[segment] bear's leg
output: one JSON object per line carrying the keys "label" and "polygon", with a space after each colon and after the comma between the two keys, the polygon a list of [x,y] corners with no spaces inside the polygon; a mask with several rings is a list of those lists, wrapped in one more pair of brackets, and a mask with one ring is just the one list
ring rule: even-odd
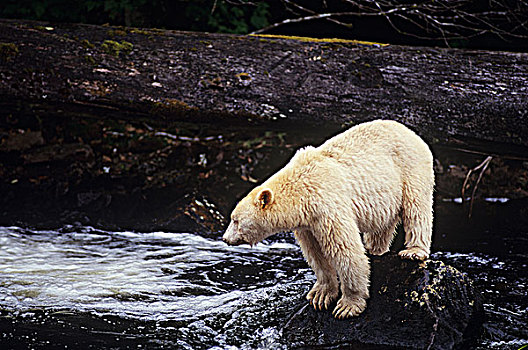
{"label": "bear's leg", "polygon": [[388,229],[383,232],[379,233],[364,233],[363,237],[364,241],[364,245],[369,254],[376,255],[382,255],[388,252],[392,241],[395,235],[396,226],[397,226],[399,220],[397,217],[388,227]]}
{"label": "bear's leg", "polygon": [[410,181],[404,188],[403,194],[402,215],[403,223],[405,234],[405,249],[399,252],[399,256],[406,259],[417,260],[424,260],[428,258],[430,251],[432,232],[433,210],[433,190],[434,178],[432,178],[429,184],[424,184],[422,180]]}
{"label": "bear's leg", "polygon": [[295,231],[295,236],[301,247],[302,252],[311,268],[313,269],[317,277],[317,281],[307,296],[307,298],[311,305],[316,309],[323,310],[323,306],[327,310],[331,302],[337,298],[338,294],[338,284],[337,275],[335,269],[328,261],[324,255],[319,244],[313,235],[311,231],[304,229]]}
{"label": "bear's leg", "polygon": [[355,224],[351,223],[344,229],[336,227],[325,231],[329,233],[321,236],[323,249],[331,259],[339,277],[342,295],[338,302],[332,314],[337,318],[345,318],[359,315],[366,307],[366,301],[369,296],[369,281],[370,269],[369,262],[364,249],[359,232]]}
{"label": "bear's leg", "polygon": [[338,301],[333,313],[335,317],[340,319],[358,315],[363,312],[366,307],[366,301],[370,295],[368,290],[370,270],[367,256],[364,253],[360,254],[340,254],[336,255],[336,267],[340,279],[342,296]]}

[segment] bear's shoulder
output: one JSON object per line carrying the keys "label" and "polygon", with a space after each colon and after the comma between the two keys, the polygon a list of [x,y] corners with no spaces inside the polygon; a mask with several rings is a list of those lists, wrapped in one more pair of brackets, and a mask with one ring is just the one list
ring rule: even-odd
{"label": "bear's shoulder", "polygon": [[317,157],[317,153],[318,153],[316,148],[312,146],[305,146],[305,147],[298,149],[295,154],[291,160],[291,163],[299,165],[306,164],[310,162],[316,157]]}

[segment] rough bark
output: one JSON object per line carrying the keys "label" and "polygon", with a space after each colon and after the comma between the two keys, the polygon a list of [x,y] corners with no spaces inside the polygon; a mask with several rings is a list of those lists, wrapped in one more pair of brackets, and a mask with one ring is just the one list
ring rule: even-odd
{"label": "rough bark", "polygon": [[392,118],[413,127],[430,140],[479,144],[485,142],[486,151],[524,155],[528,148],[528,54],[363,44],[351,42],[313,41],[125,28],[72,24],[52,24],[24,21],[0,20],[0,120],[2,128],[9,126],[13,119],[24,115],[41,120],[49,115],[142,120],[160,124],[175,122],[245,123],[259,121],[271,126],[286,127],[300,123],[341,125],[379,118]]}

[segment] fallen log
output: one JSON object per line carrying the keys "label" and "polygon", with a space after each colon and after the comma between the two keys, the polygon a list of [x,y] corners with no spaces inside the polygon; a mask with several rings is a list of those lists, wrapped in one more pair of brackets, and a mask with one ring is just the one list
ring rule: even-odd
{"label": "fallen log", "polygon": [[176,122],[235,124],[260,123],[270,127],[290,128],[300,123],[316,126],[323,124],[338,127],[377,118],[395,119],[413,128],[430,141],[465,144],[491,152],[525,155],[528,147],[528,54],[398,46],[349,41],[226,35],[76,24],[59,24],[1,19],[0,24],[0,128],[7,129],[14,126],[32,128],[47,117],[111,118],[165,125]]}

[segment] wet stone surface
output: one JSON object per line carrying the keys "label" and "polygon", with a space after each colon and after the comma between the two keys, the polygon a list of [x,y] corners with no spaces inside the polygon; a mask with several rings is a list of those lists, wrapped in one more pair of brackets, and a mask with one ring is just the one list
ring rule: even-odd
{"label": "wet stone surface", "polygon": [[333,346],[357,345],[366,344],[389,347],[398,347],[410,349],[450,349],[470,344],[478,334],[483,317],[482,295],[476,290],[468,277],[452,267],[440,261],[430,260],[425,263],[402,261],[396,254],[380,257],[372,257],[371,295],[366,311],[356,319],[342,321],[334,319],[327,313],[315,311],[308,307],[301,310],[289,320],[283,330],[283,337],[295,348],[310,348],[315,345],[328,347]]}

